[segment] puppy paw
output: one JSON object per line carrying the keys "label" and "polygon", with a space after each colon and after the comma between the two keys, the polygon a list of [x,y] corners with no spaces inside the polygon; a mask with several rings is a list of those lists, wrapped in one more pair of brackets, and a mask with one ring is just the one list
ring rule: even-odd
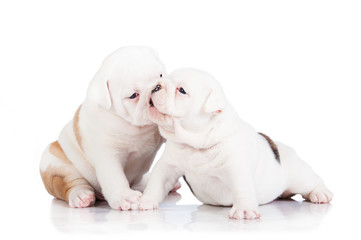
{"label": "puppy paw", "polygon": [[259,212],[258,207],[250,208],[244,208],[236,206],[233,206],[230,211],[229,214],[229,218],[232,219],[240,220],[241,219],[246,219],[250,220],[255,219],[259,219],[261,216]]}
{"label": "puppy paw", "polygon": [[321,204],[328,203],[332,200],[333,196],[333,194],[324,186],[319,186],[321,187],[317,187],[309,194],[310,195],[306,198],[313,203],[317,204]]}
{"label": "puppy paw", "polygon": [[139,204],[142,193],[138,191],[136,191],[129,189],[130,190],[123,191],[119,193],[114,194],[113,193],[111,197],[108,197],[108,203],[111,208],[122,211],[126,211],[131,210],[136,207],[134,207],[134,206]]}
{"label": "puppy paw", "polygon": [[69,206],[73,208],[85,208],[94,205],[96,199],[93,191],[88,189],[89,188],[78,188],[80,189],[75,189],[70,191],[68,198]]}
{"label": "puppy paw", "polygon": [[158,203],[152,198],[148,196],[144,195],[143,196],[141,199],[139,206],[139,210],[154,210],[158,208]]}

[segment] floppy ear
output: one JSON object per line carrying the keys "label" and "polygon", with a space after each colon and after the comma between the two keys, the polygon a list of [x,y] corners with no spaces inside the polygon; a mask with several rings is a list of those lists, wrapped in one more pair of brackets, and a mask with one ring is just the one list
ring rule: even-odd
{"label": "floppy ear", "polygon": [[111,100],[108,85],[108,81],[107,77],[101,69],[95,74],[95,75],[89,85],[87,93],[87,98],[97,103],[104,108],[108,110],[110,109],[111,105]]}
{"label": "floppy ear", "polygon": [[222,90],[218,89],[212,89],[209,94],[204,104],[203,108],[204,112],[209,113],[221,113],[223,109],[225,106],[225,98]]}

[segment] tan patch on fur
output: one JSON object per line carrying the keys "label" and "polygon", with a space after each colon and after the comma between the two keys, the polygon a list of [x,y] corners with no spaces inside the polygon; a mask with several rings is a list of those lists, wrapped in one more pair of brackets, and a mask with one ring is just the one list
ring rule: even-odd
{"label": "tan patch on fur", "polygon": [[75,114],[73,120],[73,130],[77,141],[80,147],[81,147],[81,139],[82,141],[80,134],[79,127],[78,122],[79,124],[79,114],[81,107],[81,105],[80,105]]}
{"label": "tan patch on fur", "polygon": [[49,152],[53,155],[63,163],[63,165],[58,167],[49,166],[45,171],[40,172],[42,179],[46,189],[50,194],[59,199],[66,200],[64,201],[70,202],[68,197],[71,189],[76,186],[81,185],[85,185],[90,187],[87,181],[78,173],[73,165],[66,156],[64,152],[59,143],[56,141],[49,145]]}
{"label": "tan patch on fur", "polygon": [[42,172],[41,171],[41,176],[46,189],[48,193],[55,197],[66,201],[69,202],[69,198],[68,198],[71,188],[72,190],[75,186],[82,185],[88,185],[88,184],[85,179],[80,177],[79,178],[71,179],[70,181],[71,175],[67,176],[66,172],[64,172],[60,169],[49,167],[46,171]]}
{"label": "tan patch on fur", "polygon": [[73,186],[66,183],[64,179],[64,176],[58,175],[56,174],[56,170],[54,169],[49,169],[49,167],[46,171],[42,172],[41,171],[41,176],[46,189],[48,193],[59,199],[60,199],[64,200],[68,202],[69,201],[68,197],[70,190]]}
{"label": "tan patch on fur", "polygon": [[65,154],[58,141],[54,141],[56,142],[51,143],[49,147],[49,152],[60,160],[66,164],[72,164],[69,160]]}

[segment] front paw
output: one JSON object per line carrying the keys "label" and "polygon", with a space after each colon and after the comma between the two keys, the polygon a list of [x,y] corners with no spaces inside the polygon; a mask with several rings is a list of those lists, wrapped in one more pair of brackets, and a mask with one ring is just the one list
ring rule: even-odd
{"label": "front paw", "polygon": [[145,195],[143,195],[140,202],[139,206],[139,210],[154,210],[158,208],[158,204],[154,199],[149,196]]}
{"label": "front paw", "polygon": [[141,192],[128,189],[129,190],[122,191],[118,193],[113,194],[109,197],[107,199],[109,204],[111,208],[118,210],[125,211],[131,210],[133,205],[138,205],[140,201],[142,194]]}
{"label": "front paw", "polygon": [[238,219],[236,220],[245,219],[251,220],[254,219],[259,219],[261,216],[258,207],[254,207],[240,206],[234,205],[231,209],[229,213],[229,218],[232,219]]}

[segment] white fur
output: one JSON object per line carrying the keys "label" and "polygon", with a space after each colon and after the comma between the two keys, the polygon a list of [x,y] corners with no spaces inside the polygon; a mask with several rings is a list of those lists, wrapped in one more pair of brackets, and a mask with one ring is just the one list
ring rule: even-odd
{"label": "white fur", "polygon": [[[161,158],[155,166],[143,195],[139,209],[154,209],[165,196],[180,176],[184,176],[190,185],[196,197],[204,203],[213,205],[232,206],[228,217],[236,219],[244,218],[249,219],[260,217],[258,205],[270,202],[283,194],[289,195],[299,193],[313,202],[331,202],[332,195],[324,185],[322,181],[305,162],[300,159],[292,149],[281,143],[277,143],[281,158],[279,163],[265,138],[257,133],[252,127],[240,119],[232,107],[227,101],[221,87],[214,78],[205,72],[193,69],[182,69],[174,72],[165,80],[159,82],[161,89],[150,96],[155,107],[150,107],[150,118],[159,125],[159,129],[163,137],[167,139],[165,150]],[[179,93],[180,87],[185,90],[186,94]]]}
{"label": "white fur", "polygon": [[[142,190],[139,185],[142,181],[143,175],[148,171],[159,148],[163,142],[156,125],[151,122],[148,118],[147,101],[149,101],[150,87],[160,78],[160,74],[165,74],[165,68],[155,51],[146,47],[122,47],[107,57],[89,85],[87,97],[81,106],[78,123],[81,147],[76,138],[73,127],[73,120],[66,125],[59,135],[58,142],[68,158],[82,177],[84,177],[94,190],[85,189],[74,189],[69,195],[69,206],[82,206],[78,198],[83,198],[86,202],[93,201],[94,192],[102,193],[112,208],[126,210],[130,209],[130,205],[138,203],[141,193],[130,188],[137,185],[137,190]],[[46,149],[44,153],[41,164],[41,170],[45,171],[49,165],[57,166],[56,158]],[[128,98],[135,93],[140,94],[134,99]]]}

